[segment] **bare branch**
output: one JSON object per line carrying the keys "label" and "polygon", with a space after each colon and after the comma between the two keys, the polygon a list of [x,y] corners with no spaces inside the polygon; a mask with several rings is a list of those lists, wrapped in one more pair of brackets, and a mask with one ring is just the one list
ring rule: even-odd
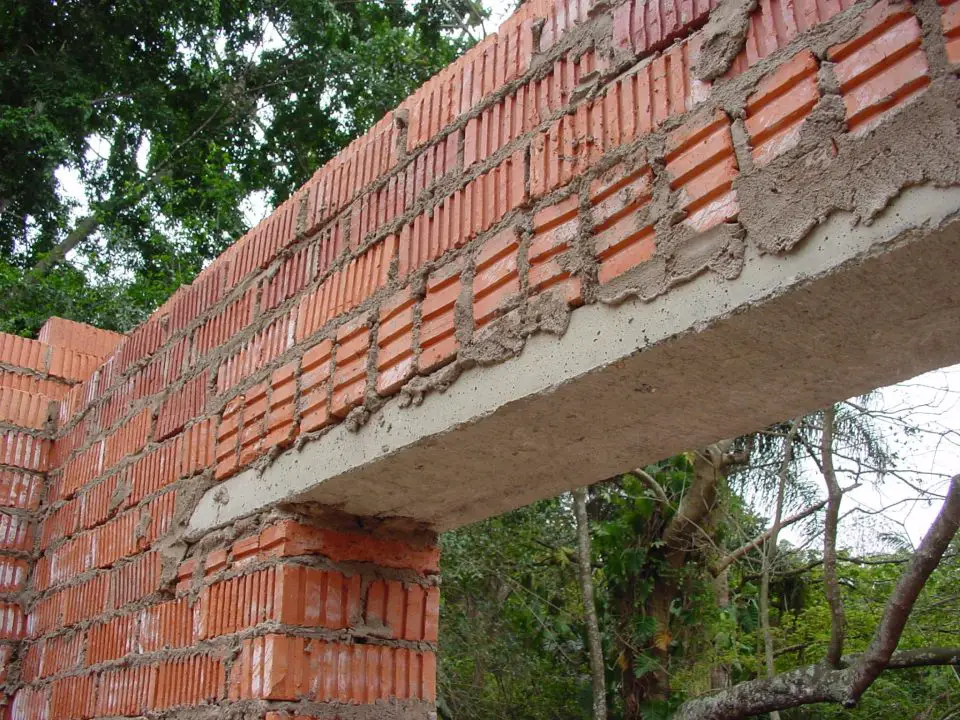
{"label": "bare branch", "polygon": [[[762,545],[770,536],[773,528],[768,528],[765,532],[736,549],[713,564],[710,571],[713,576],[717,576],[735,562]],[[803,520],[824,508],[828,501],[824,500],[810,506],[799,512],[784,519],[780,525],[780,530]]]}

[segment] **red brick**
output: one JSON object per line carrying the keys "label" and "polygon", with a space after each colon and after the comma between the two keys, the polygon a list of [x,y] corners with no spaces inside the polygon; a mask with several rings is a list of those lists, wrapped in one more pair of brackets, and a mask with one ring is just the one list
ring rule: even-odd
{"label": "red brick", "polygon": [[121,658],[135,651],[137,635],[136,615],[123,615],[90,627],[88,631],[88,641],[86,657],[86,665],[93,665],[107,661]]}
{"label": "red brick", "polygon": [[413,336],[414,302],[408,286],[380,305],[377,344],[377,392],[384,396],[394,393],[410,378],[414,371],[414,353]]}
{"label": "red brick", "polygon": [[461,291],[460,271],[461,267],[459,262],[453,262],[430,274],[426,284],[426,294],[421,304],[420,345],[420,353],[418,359],[418,370],[422,373],[428,373],[453,360],[458,350],[458,344],[455,333],[455,306]]}
{"label": "red brick", "polygon": [[942,11],[942,16],[941,20],[944,37],[946,53],[948,62],[955,65],[960,63],[960,5],[955,1],[945,0],[940,0],[940,4],[945,6]]}
{"label": "red brick", "polygon": [[240,452],[239,463],[241,467],[246,466],[258,457],[263,449],[263,440],[266,432],[265,421],[268,408],[268,384],[264,382],[253,386],[245,393],[240,436]]}
{"label": "red brick", "polygon": [[40,670],[40,675],[46,677],[72,670],[80,666],[85,637],[84,632],[76,632],[56,636],[46,639],[42,655],[42,664]]}
{"label": "red brick", "polygon": [[107,436],[105,443],[104,460],[104,469],[109,468],[125,457],[135,454],[147,443],[151,431],[152,411],[148,408],[143,410],[125,422]]}
{"label": "red brick", "polygon": [[285,520],[263,531],[260,536],[260,551],[267,556],[287,557],[303,555],[320,554],[338,562],[371,562],[383,567],[415,570],[423,574],[438,572],[439,552],[435,546],[416,546],[397,540],[373,537],[365,534],[340,532],[304,525],[291,520]]}
{"label": "red brick", "polygon": [[288,298],[298,293],[316,275],[316,245],[312,244],[302,248],[285,260],[270,279],[264,281],[261,293],[261,312],[266,312],[276,307]]}
{"label": "red brick", "polygon": [[864,133],[873,127],[890,111],[911,99],[928,86],[930,82],[927,60],[921,46],[922,38],[920,26],[909,5],[895,5],[882,2],[869,10],[864,16],[860,35],[849,41],[830,48],[827,55],[835,64],[834,69],[844,101],[848,128],[857,133]]}
{"label": "red brick", "polygon": [[[460,210],[460,203],[465,191],[459,191],[433,208],[432,213],[422,213],[402,228],[398,242],[398,254],[399,258],[398,276],[402,278],[424,264],[441,256],[453,247],[457,247],[470,236],[469,230],[465,232],[458,222],[470,220]],[[479,180],[475,180],[467,186],[471,193]]]}
{"label": "red brick", "polygon": [[155,698],[152,707],[158,709],[187,705],[194,706],[221,699],[225,694],[225,671],[222,659],[206,655],[199,654],[170,660],[160,664],[157,673]]}
{"label": "red brick", "polygon": [[110,593],[112,608],[119,608],[150,595],[160,589],[161,571],[161,556],[159,552],[149,552],[113,571],[110,575],[111,589]]}
{"label": "red brick", "polygon": [[6,556],[0,556],[0,592],[4,593],[15,592],[19,592],[24,589],[27,575],[29,570],[29,566],[27,562],[23,560]]}
{"label": "red brick", "polygon": [[167,398],[160,409],[157,422],[156,440],[163,440],[181,430],[186,423],[200,414],[206,404],[206,392],[207,376],[205,372],[189,381]]}
{"label": "red brick", "polygon": [[52,683],[50,704],[51,716],[57,720],[86,720],[95,716],[95,703],[96,695],[94,675],[85,676],[67,677],[56,680]]}
{"label": "red brick", "polygon": [[667,141],[666,169],[671,179],[670,188],[677,193],[679,206],[686,214],[685,223],[695,230],[701,232],[735,217],[739,211],[736,193],[732,188],[732,182],[738,172],[730,131],[729,120],[723,112],[718,110],[711,121],[705,124],[687,124],[669,135]]}
{"label": "red brick", "polygon": [[625,172],[623,166],[616,166],[591,184],[590,199],[593,205],[595,245],[599,266],[599,279],[602,284],[607,282],[650,258],[654,250],[653,227],[646,220],[644,210],[651,198],[652,176],[650,169],[645,166],[630,172]]}
{"label": "red brick", "polygon": [[140,613],[137,652],[152,652],[161,649],[187,647],[193,645],[197,639],[194,630],[194,613],[186,597],[180,599],[164,602],[145,609]]}
{"label": "red brick", "polygon": [[51,347],[49,373],[53,376],[67,380],[80,381],[88,379],[101,363],[101,358],[97,356],[79,352],[68,348]]}
{"label": "red brick", "polygon": [[0,639],[5,640],[21,640],[26,634],[26,618],[20,605],[15,603],[0,603]]}
{"label": "red brick", "polygon": [[372,703],[393,698],[435,700],[435,658],[433,654],[376,645],[348,645],[273,634],[245,640],[231,675],[229,697],[233,700],[255,698],[278,700],[294,700],[302,697],[320,702]]}
{"label": "red brick", "polygon": [[171,384],[180,378],[185,369],[186,362],[190,341],[189,337],[184,337],[165,353],[164,360],[164,380],[167,385]]}
{"label": "red brick", "polygon": [[0,422],[5,422],[25,428],[36,429],[43,429],[47,419],[50,400],[45,396],[5,387],[0,387]]}
{"label": "red brick", "polygon": [[47,359],[49,352],[49,346],[42,342],[0,332],[0,362],[16,367],[42,372],[47,371]]}
{"label": "red brick", "polygon": [[853,0],[829,0],[825,2],[816,0],[761,0],[749,21],[744,49],[736,58],[726,77],[731,77],[743,72],[780,48],[784,47],[800,33],[804,32],[828,20],[835,15],[853,5]]}
{"label": "red brick", "polygon": [[35,510],[40,500],[40,477],[18,470],[0,470],[0,506],[19,508],[23,510]]}
{"label": "red brick", "polygon": [[43,395],[52,400],[60,400],[67,396],[71,386],[53,379],[45,379],[22,373],[0,369],[0,387],[13,389],[29,393]]}
{"label": "red brick", "polygon": [[799,140],[801,125],[819,100],[817,81],[818,64],[810,51],[801,51],[758,84],[757,89],[747,100],[745,125],[750,137],[753,160],[756,165],[762,165],[796,145]]}
{"label": "red brick", "polygon": [[99,442],[74,457],[63,466],[61,489],[62,499],[69,498],[80,488],[98,476],[104,468],[104,452],[106,444],[103,442]]}
{"label": "red brick", "polygon": [[15,430],[0,431],[0,464],[6,465],[33,471],[42,472],[47,469],[47,461],[49,449],[49,442]]}
{"label": "red brick", "polygon": [[363,402],[367,380],[367,355],[370,344],[370,332],[365,318],[361,317],[340,327],[337,332],[336,360],[330,409],[332,414],[338,417],[344,417],[355,407]]}
{"label": "red brick", "polygon": [[194,576],[199,566],[198,558],[194,557],[179,564],[177,571],[177,581],[176,590],[178,595],[188,590],[192,584]]}
{"label": "red brick", "polygon": [[264,368],[274,359],[291,347],[295,334],[296,313],[292,311],[275,320],[258,332],[232,356],[219,365],[217,377],[218,393],[223,393]]}
{"label": "red brick", "polygon": [[215,453],[216,465],[215,477],[219,480],[227,477],[235,472],[239,464],[239,444],[240,428],[242,420],[243,398],[237,397],[230,400],[225,407],[221,421],[218,427]]}
{"label": "red brick", "polygon": [[62,622],[64,626],[69,626],[81,621],[100,615],[107,607],[109,592],[109,575],[101,574],[94,578],[78,585],[71,586],[62,592],[63,614]]}
{"label": "red brick", "polygon": [[176,480],[181,476],[181,461],[183,450],[183,444],[182,437],[177,437],[139,458],[134,464],[130,466],[125,474],[124,479],[131,487],[129,491],[128,504],[137,503],[146,496],[155,493]]}
{"label": "red brick", "polygon": [[291,362],[271,374],[269,405],[267,419],[267,432],[263,445],[268,448],[278,446],[285,447],[292,441],[297,432],[296,417],[296,397],[297,391],[296,382],[297,362]]}
{"label": "red brick", "polygon": [[41,522],[41,537],[40,544],[41,550],[45,550],[53,542],[72,535],[79,530],[79,519],[80,501],[72,500],[54,510]]}
{"label": "red brick", "polygon": [[224,571],[229,567],[229,555],[226,549],[219,549],[210,552],[204,559],[204,572],[205,580]]}
{"label": "red brick", "polygon": [[50,692],[49,688],[22,688],[16,691],[12,706],[12,720],[50,720],[49,709],[49,700]]}
{"label": "red brick", "polygon": [[5,684],[8,678],[9,666],[13,655],[14,647],[13,645],[4,645],[0,647],[0,684]]}
{"label": "red brick", "polygon": [[96,716],[137,716],[154,707],[157,681],[157,666],[140,665],[139,666],[104,672],[100,677],[99,689],[97,695]]}
{"label": "red brick", "polygon": [[29,520],[21,515],[14,515],[0,512],[0,550],[7,550],[23,552],[33,552],[33,532]]}
{"label": "red brick", "polygon": [[330,421],[330,386],[332,351],[332,341],[325,340],[305,352],[302,359],[302,372],[300,382],[300,428],[302,432],[310,432],[326,426]]}
{"label": "red brick", "polygon": [[582,303],[582,284],[579,278],[572,275],[559,261],[564,253],[570,250],[578,228],[578,217],[575,211],[579,201],[573,196],[540,211],[534,217],[534,236],[527,250],[528,266],[528,284],[531,295],[548,290],[557,293],[567,302],[574,305]]}
{"label": "red brick", "polygon": [[177,491],[171,490],[154,498],[141,508],[139,525],[143,530],[143,535],[141,543],[141,547],[151,547],[161,537],[167,534],[171,526],[176,509]]}
{"label": "red brick", "polygon": [[123,504],[124,494],[129,492],[129,485],[125,483],[118,492],[121,474],[114,474],[100,481],[81,494],[76,502],[79,506],[79,527],[85,529],[93,528],[115,514]]}
{"label": "red brick", "polygon": [[196,630],[198,638],[205,639],[233,633],[253,627],[263,622],[278,619],[276,566],[260,571],[214,583],[203,590],[199,602]]}
{"label": "red brick", "polygon": [[237,334],[253,321],[254,302],[256,297],[256,288],[252,288],[230,304],[220,313],[205,321],[194,333],[193,348],[197,357],[201,357],[227,340]]}
{"label": "red brick", "polygon": [[473,310],[475,325],[479,328],[494,318],[503,301],[513,295],[519,294],[518,255],[519,243],[516,230],[511,227],[486,240],[476,259],[476,269],[473,286]]}
{"label": "red brick", "polygon": [[[119,560],[135,555],[140,548],[139,512],[133,510],[122,514],[107,523],[79,536],[78,539],[83,540],[89,538],[89,549],[83,548],[78,559],[80,563],[87,563],[91,557],[95,567],[109,567],[117,564]],[[75,571],[79,572],[88,568],[84,566]]]}
{"label": "red brick", "polygon": [[182,450],[179,476],[183,477],[190,476],[209,467],[214,464],[215,454],[215,438],[212,419],[207,419],[189,426],[182,435]]}
{"label": "red brick", "polygon": [[439,613],[439,590],[435,587],[424,588],[418,585],[405,585],[398,581],[375,580],[370,586],[368,591],[364,621],[368,628],[375,634],[390,638],[417,641],[436,642],[437,632]]}

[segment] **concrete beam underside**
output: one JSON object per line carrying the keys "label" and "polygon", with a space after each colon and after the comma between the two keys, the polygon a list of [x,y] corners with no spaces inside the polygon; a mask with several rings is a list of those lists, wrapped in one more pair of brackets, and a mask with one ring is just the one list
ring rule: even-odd
{"label": "concrete beam underside", "polygon": [[246,470],[205,493],[190,522],[190,534],[198,535],[281,501],[312,500],[362,516],[411,518],[441,530],[467,524],[683,451],[735,436],[857,394],[960,361],[960,189],[925,186],[907,189],[869,226],[844,213],[830,216],[787,256],[759,255],[749,247],[742,274],[733,282],[707,273],[650,302],[632,300],[613,307],[598,303],[575,310],[563,338],[542,334],[529,339],[520,356],[493,367],[469,369],[445,393],[428,395],[421,405],[402,408],[396,399],[388,403],[357,433],[341,424],[319,438],[282,455],[263,471]]}

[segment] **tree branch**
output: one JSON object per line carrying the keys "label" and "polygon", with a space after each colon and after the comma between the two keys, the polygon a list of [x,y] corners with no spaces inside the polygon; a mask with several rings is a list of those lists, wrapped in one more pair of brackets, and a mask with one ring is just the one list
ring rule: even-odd
{"label": "tree branch", "polygon": [[651,475],[641,468],[636,468],[631,472],[635,475],[650,489],[661,503],[668,507],[670,506],[670,502],[661,485]]}
{"label": "tree branch", "polygon": [[[684,703],[674,716],[674,720],[735,720],[778,710],[825,702],[845,703],[853,670],[849,668],[833,669],[819,664],[801,667],[774,677],[745,682],[713,695],[699,697]],[[900,652],[892,655],[887,666],[890,670],[959,664],[960,660],[960,648],[926,648]],[[842,661],[855,662],[859,656],[852,656]]]}
{"label": "tree branch", "polygon": [[850,692],[850,701],[856,702],[889,663],[915,603],[929,576],[939,564],[950,543],[960,527],[960,474],[952,477],[945,502],[903,573],[887,604],[874,638],[858,664]]}
{"label": "tree branch", "polygon": [[[736,549],[713,564],[710,571],[714,578],[735,562],[762,545],[771,536],[772,528],[768,528],[765,532]],[[814,514],[826,506],[827,501],[823,500],[795,514],[784,519],[780,525],[781,530]]]}
{"label": "tree branch", "polygon": [[960,664],[960,648],[927,648],[894,653],[895,649],[918,596],[960,527],[960,474],[952,478],[946,499],[939,513],[908,564],[888,601],[873,641],[862,655],[841,659],[839,670],[824,664],[806,666],[769,678],[745,682],[718,693],[689,700],[681,706],[675,716],[675,720],[732,720],[817,703],[830,702],[852,707],[884,670],[927,666]]}
{"label": "tree branch", "polygon": [[717,486],[722,476],[728,443],[719,443],[709,447],[702,453],[697,453],[694,463],[694,478],[681,500],[677,511],[664,531],[662,537],[665,546],[675,553],[682,550],[688,543],[693,534],[698,531],[705,518],[715,509],[717,501]]}

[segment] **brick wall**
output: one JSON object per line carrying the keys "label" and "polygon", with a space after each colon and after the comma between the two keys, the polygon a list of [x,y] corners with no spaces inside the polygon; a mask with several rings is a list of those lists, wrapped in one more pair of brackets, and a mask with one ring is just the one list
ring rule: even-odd
{"label": "brick wall", "polygon": [[[126,337],[110,339],[66,322],[50,326],[38,342],[0,335],[0,468],[7,577],[0,657],[20,659],[18,676],[5,679],[14,718],[174,717],[203,707],[214,718],[231,704],[269,720],[331,715],[324,703],[400,703],[414,716],[427,716],[434,700],[438,603],[436,550],[430,533],[315,512],[317,508],[283,507],[198,538],[185,535],[186,522],[200,495],[246,467],[263,465],[296,442],[308,441],[341,422],[356,430],[391,396],[408,403],[473,364],[508,361],[519,345],[497,341],[500,333],[562,332],[564,319],[582,305],[656,296],[706,271],[734,278],[742,261],[745,234],[768,251],[788,252],[792,241],[764,231],[758,218],[786,167],[822,172],[895,134],[898,117],[932,98],[957,95],[957,3],[762,0],[748,21],[743,51],[716,73],[697,73],[714,48],[713,0],[529,0],[504,26],[426,84],[314,175],[309,182]],[[911,167],[896,182],[940,181],[936,167]],[[60,402],[50,423],[38,397]]]}
{"label": "brick wall", "polygon": [[[121,336],[52,317],[43,327],[38,341],[0,333],[0,706],[7,707],[21,676],[14,664],[28,656],[28,647],[21,642],[28,635],[30,594],[28,585],[44,543],[39,520],[46,497],[46,471],[50,465],[57,404],[75,384],[86,379],[114,348]],[[80,347],[75,343],[80,337],[85,341]]]}

